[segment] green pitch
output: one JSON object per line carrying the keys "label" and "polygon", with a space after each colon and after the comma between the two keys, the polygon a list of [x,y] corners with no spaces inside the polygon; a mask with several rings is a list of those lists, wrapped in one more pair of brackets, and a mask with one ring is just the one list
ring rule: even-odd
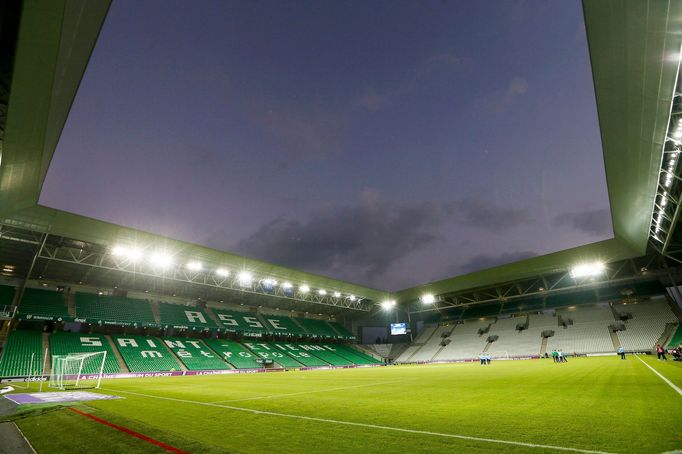
{"label": "green pitch", "polygon": [[[611,357],[570,359],[567,364],[553,364],[550,360],[498,361],[487,367],[476,363],[257,374],[104,381],[101,392],[122,395],[125,399],[87,403],[76,408],[189,452],[426,452],[560,452],[547,446],[608,452],[653,453],[682,449],[682,437],[679,426],[682,409],[682,396],[633,356],[624,361]],[[162,452],[161,449],[62,408],[35,416],[26,415],[16,422],[38,452]],[[682,388],[682,364],[643,359],[677,386]],[[545,445],[541,447],[506,442]]]}

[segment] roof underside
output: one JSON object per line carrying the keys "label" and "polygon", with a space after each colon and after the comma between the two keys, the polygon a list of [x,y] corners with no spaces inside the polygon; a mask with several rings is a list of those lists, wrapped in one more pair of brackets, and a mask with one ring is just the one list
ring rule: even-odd
{"label": "roof underside", "polygon": [[[584,8],[614,232],[612,239],[400,291],[396,296],[401,301],[415,300],[422,292],[442,294],[561,271],[573,263],[593,259],[609,262],[645,255],[656,187],[677,73],[682,36],[679,32],[682,15],[682,3],[670,1],[647,2],[584,0]],[[60,237],[79,240],[106,248],[121,242],[156,245],[182,252],[183,256],[238,269],[248,269],[257,274],[361,296],[376,301],[388,296],[386,292],[294,270],[175,240],[38,205],[40,190],[72,102],[109,7],[109,2],[89,2],[85,0],[56,0],[49,2],[24,2],[14,65],[0,169],[0,217],[4,224]],[[64,279],[80,280],[80,271],[64,275]]]}

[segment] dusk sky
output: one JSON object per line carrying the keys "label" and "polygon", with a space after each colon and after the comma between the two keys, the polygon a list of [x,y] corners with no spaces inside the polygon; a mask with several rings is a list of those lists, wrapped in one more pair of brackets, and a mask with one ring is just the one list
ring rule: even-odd
{"label": "dusk sky", "polygon": [[387,290],[396,290],[613,237],[587,44],[580,1],[215,1],[187,2],[114,0],[78,93],[47,176],[40,201],[45,205],[311,272]]}

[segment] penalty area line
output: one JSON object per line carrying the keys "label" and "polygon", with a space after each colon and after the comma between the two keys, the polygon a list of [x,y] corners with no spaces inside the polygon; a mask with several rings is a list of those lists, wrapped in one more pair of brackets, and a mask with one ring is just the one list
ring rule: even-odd
{"label": "penalty area line", "polygon": [[290,414],[225,405],[209,402],[205,402],[174,398],[113,389],[107,389],[107,391],[163,400],[220,408],[250,413],[258,415],[274,416],[325,423],[390,431],[433,436],[447,438],[519,446],[525,447],[592,454],[612,454],[605,451],[591,450],[551,445],[537,444],[532,443],[488,438],[411,429],[355,422],[308,416]]}
{"label": "penalty area line", "polygon": [[157,440],[122,426],[117,425],[97,417],[93,415],[79,410],[73,407],[69,407],[69,410],[112,428],[159,447],[167,451],[177,454],[189,454],[189,453]]}
{"label": "penalty area line", "polygon": [[682,396],[682,389],[681,389],[664,376],[651,366],[644,361],[639,356],[635,355],[635,357],[653,372],[658,376],[666,383],[675,391],[681,396]]}

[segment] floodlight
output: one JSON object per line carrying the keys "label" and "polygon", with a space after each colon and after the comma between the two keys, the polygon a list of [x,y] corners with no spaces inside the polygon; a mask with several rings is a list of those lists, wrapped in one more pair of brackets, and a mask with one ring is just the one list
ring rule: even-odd
{"label": "floodlight", "polygon": [[322,289],[319,289],[318,292],[319,295],[324,296],[327,294],[326,290]]}
{"label": "floodlight", "polygon": [[310,287],[306,285],[303,285],[299,287],[299,291],[302,293],[308,293],[310,291]]}
{"label": "floodlight", "polygon": [[201,262],[195,261],[190,261],[186,266],[188,270],[193,271],[201,271],[201,270],[203,267]]}
{"label": "floodlight", "polygon": [[112,255],[134,261],[138,260],[142,255],[142,250],[132,247],[128,247],[119,245],[114,247],[111,251]]}
{"label": "floodlight", "polygon": [[262,281],[264,285],[268,286],[273,287],[278,285],[278,282],[276,280],[269,278],[267,278]]}
{"label": "floodlight", "polygon": [[286,290],[290,290],[293,286],[292,284],[288,282],[284,282],[282,285],[282,288]]}
{"label": "floodlight", "polygon": [[337,298],[341,297],[341,293],[337,291],[333,293],[333,295],[336,299]]}
{"label": "floodlight", "polygon": [[243,271],[238,274],[239,285],[246,287],[251,285],[252,283],[252,278],[253,280],[252,274],[247,271]]}
{"label": "floodlight", "polygon": [[215,272],[216,275],[222,277],[228,277],[230,274],[229,270],[222,268],[218,268]]}
{"label": "floodlight", "polygon": [[605,264],[601,262],[594,262],[592,263],[588,263],[580,264],[575,266],[570,269],[569,273],[572,278],[579,278],[592,277],[597,276],[605,272]]}
{"label": "floodlight", "polygon": [[352,295],[348,295],[350,296],[348,297],[350,301],[354,301],[356,300],[356,296],[351,294]]}
{"label": "floodlight", "polygon": [[149,258],[149,262],[153,265],[160,268],[165,268],[170,267],[173,263],[172,257],[168,254],[164,252],[154,252]]}
{"label": "floodlight", "polygon": [[393,308],[396,304],[395,300],[386,300],[381,303],[381,307],[385,310],[389,310]]}
{"label": "floodlight", "polygon": [[421,297],[421,299],[423,304],[431,304],[435,303],[435,296],[432,294],[426,294]]}

